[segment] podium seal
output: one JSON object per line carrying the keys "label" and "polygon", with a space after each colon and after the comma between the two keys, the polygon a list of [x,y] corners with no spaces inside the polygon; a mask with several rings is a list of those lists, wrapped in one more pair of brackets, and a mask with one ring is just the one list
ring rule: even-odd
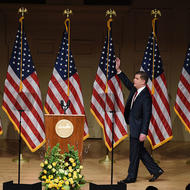
{"label": "podium seal", "polygon": [[55,128],[56,133],[59,137],[63,138],[67,138],[71,136],[74,130],[73,124],[68,120],[67,119],[63,119],[61,120],[60,120],[56,123]]}

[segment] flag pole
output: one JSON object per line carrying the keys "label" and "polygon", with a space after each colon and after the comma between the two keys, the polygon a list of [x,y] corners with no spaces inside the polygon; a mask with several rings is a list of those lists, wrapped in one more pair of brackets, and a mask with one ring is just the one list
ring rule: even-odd
{"label": "flag pole", "polygon": [[113,15],[116,16],[116,12],[114,10],[110,9],[106,11],[106,16],[109,16],[109,18],[107,22],[108,32],[107,37],[108,41],[107,52],[107,67],[106,82],[106,86],[105,93],[109,92],[108,91],[108,82],[107,84],[108,78],[108,72],[109,58],[109,39],[111,28],[110,23],[111,23],[113,19],[112,20]]}
{"label": "flag pole", "polygon": [[[116,16],[116,14],[115,10],[110,9],[106,11],[106,16],[110,17],[109,18],[107,22],[107,29],[108,27],[107,38],[108,42],[107,49],[107,62],[106,69],[107,67],[106,78],[106,83],[105,94],[107,97],[108,93],[108,73],[109,59],[110,49],[109,44],[111,28],[111,23],[113,19],[111,18],[114,16]],[[111,163],[111,186],[113,183],[113,168],[114,158],[113,160],[114,156],[113,154],[114,150],[113,152],[114,146],[113,148],[114,142],[114,116],[115,110],[112,110],[108,112],[112,113],[113,117],[112,128],[112,152],[111,161],[109,158],[108,154],[109,152],[107,148],[107,152],[106,157],[105,159],[100,161],[100,162],[107,163]]]}
{"label": "flag pole", "polygon": [[23,37],[22,39],[23,35],[23,26],[24,14],[27,13],[27,9],[23,7],[21,7],[20,9],[19,7],[18,13],[21,13],[21,17],[20,17],[19,21],[21,24],[21,56],[20,61],[21,59],[20,68],[20,83],[19,92],[23,91],[22,90],[22,61],[23,57],[22,59],[23,54],[22,56],[23,47],[22,49],[23,45]]}
{"label": "flag pole", "polygon": [[[109,18],[107,22],[108,32],[108,37],[107,35],[108,40],[107,53],[107,80],[108,82],[108,73],[109,57],[109,45],[110,35],[111,29],[111,25],[110,25],[112,21],[112,17],[115,16],[116,16],[116,12],[115,11],[110,9],[111,10],[107,10],[106,12],[106,16],[109,16]],[[111,186],[113,183],[113,170],[114,154],[114,146],[113,148],[114,142],[114,118],[115,110],[111,110],[110,113],[112,113],[113,122],[112,123],[112,150],[111,165]],[[107,97],[108,89],[108,83],[107,81],[106,83],[106,90],[105,92]]]}
{"label": "flag pole", "polygon": [[[154,64],[155,58],[154,60],[155,52],[155,42],[157,39],[157,21],[159,16],[161,16],[161,14],[160,10],[156,9],[154,9],[151,11],[151,15],[153,18],[152,17],[152,22],[153,38],[153,53],[152,58],[153,62],[152,67],[152,88],[151,93],[153,97],[155,91],[154,80],[155,73],[154,66],[155,62]],[[153,157],[153,151],[151,147],[151,154]],[[157,163],[160,163],[160,161],[156,160]]]}
{"label": "flag pole", "polygon": [[[110,27],[110,23],[112,20],[112,16],[115,15],[116,17],[116,12],[113,10],[110,9],[106,11],[106,16],[109,16],[109,20],[107,21],[108,33],[108,39],[109,41],[109,35],[110,35],[109,33],[111,28]],[[105,158],[99,161],[99,163],[110,164],[111,162],[109,155],[109,151],[107,147],[106,148],[106,154]],[[107,94],[108,87],[106,86],[108,86],[107,82],[108,78],[108,65],[109,49],[109,43],[108,41],[107,53],[107,68],[106,81],[106,85],[105,94]]]}
{"label": "flag pole", "polygon": [[[22,61],[23,57],[22,57],[23,41],[23,26],[24,14],[27,13],[27,9],[23,7],[21,7],[20,9],[19,7],[18,13],[21,13],[21,19],[20,17],[19,21],[21,24],[21,56],[20,61],[21,59],[20,66],[20,85],[19,92],[22,92]],[[21,152],[21,141],[22,143],[21,134],[22,134],[21,131],[22,127],[21,129],[21,124],[22,112],[24,112],[24,110],[22,109],[17,110],[19,111],[20,115],[19,130],[19,146],[18,161],[18,184],[20,184],[20,167],[21,159],[23,162],[23,158]]]}
{"label": "flag pole", "polygon": [[152,21],[153,37],[153,57],[152,61],[153,59],[152,74],[152,96],[154,93],[154,75],[155,77],[154,68],[154,64],[155,48],[155,42],[157,39],[157,28],[156,21],[158,20],[158,16],[161,16],[161,14],[160,10],[155,9],[151,11],[151,15],[153,16]]}
{"label": "flag pole", "polygon": [[[70,15],[72,14],[72,10],[68,9],[65,9],[63,13],[63,15],[66,15],[67,17],[65,21],[65,26],[66,30],[68,33],[68,66],[67,64],[68,68],[68,74],[67,72],[68,76],[67,74],[68,78],[68,86],[67,95],[69,98],[69,70],[70,56]],[[67,24],[68,21],[68,26]]]}

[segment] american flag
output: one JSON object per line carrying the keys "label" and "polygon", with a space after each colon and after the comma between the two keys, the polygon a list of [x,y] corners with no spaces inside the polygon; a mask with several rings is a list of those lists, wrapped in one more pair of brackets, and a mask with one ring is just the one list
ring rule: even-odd
{"label": "american flag", "polygon": [[174,109],[176,113],[182,122],[185,126],[188,132],[189,131],[190,133],[190,47],[189,45],[187,52],[182,71],[179,82],[177,91],[176,100],[175,104]]}
{"label": "american flag", "polygon": [[156,38],[154,37],[152,33],[149,37],[148,43],[146,48],[145,51],[141,67],[141,70],[143,70],[147,73],[149,78],[148,83],[147,85],[150,91],[152,91],[152,115],[150,125],[149,127],[148,138],[150,142],[153,149],[154,149],[160,146],[171,139],[172,137],[172,130],[170,114],[169,102],[167,88],[166,80],[164,72],[157,42]]}
{"label": "american flag", "polygon": [[[45,112],[48,114],[61,114],[65,113],[61,106],[60,102],[64,100],[65,104],[70,100],[70,105],[68,109],[66,111],[67,114],[85,114],[85,113],[82,94],[79,75],[78,76],[77,70],[74,63],[74,59],[71,52],[70,45],[68,39],[70,39],[69,29],[70,27],[70,21],[66,21],[65,24],[66,24],[66,28],[64,33],[59,52],[57,56],[53,71],[53,73],[49,82],[47,96],[46,95],[45,108]],[[84,126],[84,134],[83,139],[85,139],[89,136],[88,132],[88,128],[87,121],[86,119]]]}
{"label": "american flag", "polygon": [[[5,82],[4,90],[2,107],[5,112],[6,113],[18,132],[20,131],[20,111],[21,113],[21,136],[31,151],[33,152],[40,148],[45,142],[45,136],[44,119],[43,108],[41,100],[41,94],[39,86],[39,82],[36,71],[33,64],[31,54],[23,28],[23,17],[21,17],[17,34],[8,68],[8,70]],[[21,110],[25,110],[22,113]]]}
{"label": "american flag", "polygon": [[[112,123],[114,130],[113,143],[113,147],[119,144],[123,139],[127,137],[127,126],[124,117],[124,101],[122,92],[121,87],[121,83],[117,75],[115,67],[115,56],[113,43],[112,38],[112,32],[108,30],[108,34],[105,41],[100,60],[95,80],[93,85],[93,89],[90,108],[91,112],[96,119],[100,126],[102,127],[104,138],[105,143],[109,151],[113,150],[112,149]],[[113,110],[116,113],[112,113]]]}

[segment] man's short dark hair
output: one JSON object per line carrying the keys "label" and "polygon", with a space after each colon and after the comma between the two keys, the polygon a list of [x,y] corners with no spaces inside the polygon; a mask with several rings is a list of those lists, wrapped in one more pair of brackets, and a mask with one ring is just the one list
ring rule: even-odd
{"label": "man's short dark hair", "polygon": [[142,71],[138,71],[134,74],[136,75],[136,74],[140,75],[140,78],[144,80],[145,80],[146,85],[148,81],[148,76],[146,72]]}

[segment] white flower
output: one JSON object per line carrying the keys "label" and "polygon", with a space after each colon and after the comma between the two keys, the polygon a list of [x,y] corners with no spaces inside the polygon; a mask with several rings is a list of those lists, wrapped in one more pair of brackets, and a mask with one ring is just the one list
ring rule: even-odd
{"label": "white flower", "polygon": [[59,169],[59,173],[64,173],[64,170],[63,169]]}

